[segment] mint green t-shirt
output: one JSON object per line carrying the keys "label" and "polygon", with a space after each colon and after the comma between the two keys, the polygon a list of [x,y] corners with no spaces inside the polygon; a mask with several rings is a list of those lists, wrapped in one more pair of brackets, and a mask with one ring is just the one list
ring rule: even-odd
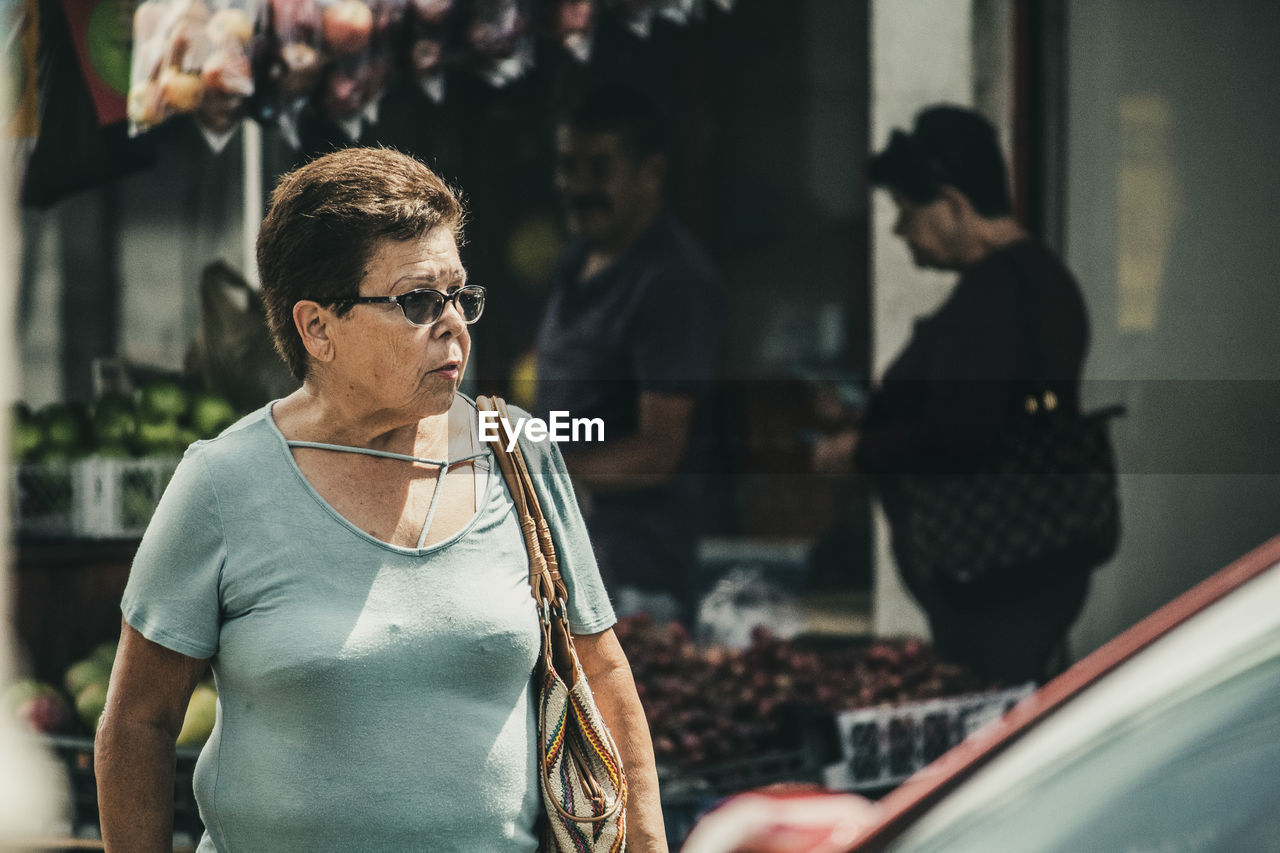
{"label": "mint green t-shirt", "polygon": [[[535,851],[534,825],[541,808],[534,755],[536,727],[529,680],[541,640],[527,578],[527,557],[508,490],[495,466],[482,487],[475,516],[457,535],[427,548],[402,548],[378,540],[341,518],[305,480],[267,406],[212,441],[198,442],[186,452],[139,547],[121,605],[128,624],[159,645],[195,658],[210,658],[220,697],[216,728],[198,757],[194,790],[207,831],[198,850],[231,853],[306,851]],[[554,535],[568,591],[571,628],[580,635],[603,631],[615,622],[559,451],[552,443],[521,442]]]}

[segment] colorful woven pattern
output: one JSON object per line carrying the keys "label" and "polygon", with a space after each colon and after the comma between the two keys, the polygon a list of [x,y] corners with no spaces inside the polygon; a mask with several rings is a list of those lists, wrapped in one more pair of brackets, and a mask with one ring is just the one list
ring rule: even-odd
{"label": "colorful woven pattern", "polygon": [[550,842],[557,853],[619,853],[625,849],[625,808],[627,789],[616,746],[597,710],[581,668],[577,667],[576,684],[571,690],[552,668],[547,668],[541,686],[539,727],[542,793],[550,825]]}

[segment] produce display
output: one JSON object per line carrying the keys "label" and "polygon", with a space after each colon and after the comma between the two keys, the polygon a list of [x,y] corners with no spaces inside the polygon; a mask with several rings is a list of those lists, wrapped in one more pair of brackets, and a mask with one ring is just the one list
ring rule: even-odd
{"label": "produce display", "polygon": [[220,149],[243,116],[278,124],[287,140],[299,147],[298,116],[306,105],[357,138],[363,121],[376,121],[377,104],[394,76],[415,83],[434,100],[443,100],[445,70],[454,67],[480,76],[496,87],[506,86],[526,74],[534,63],[537,39],[548,42],[584,63],[589,60],[595,32],[604,18],[612,18],[641,37],[647,37],[656,18],[682,26],[712,6],[729,12],[733,0],[472,0],[466,4],[454,0],[142,0],[134,14],[128,114],[131,134],[140,134],[175,116],[193,115],[214,147]]}
{"label": "produce display", "polygon": [[187,391],[175,381],[159,380],[143,385],[135,394],[105,393],[91,405],[56,402],[34,411],[20,403],[13,408],[12,453],[21,464],[15,469],[16,507],[19,530],[46,535],[131,536],[139,534],[149,519],[179,457],[193,441],[214,437],[239,418],[229,401],[215,394]]}
{"label": "produce display", "polygon": [[427,95],[437,102],[443,99],[443,76],[445,60],[445,51],[449,36],[448,21],[454,5],[453,0],[412,0],[409,6],[407,21],[409,47],[407,65],[407,73]]}
{"label": "produce display", "polygon": [[213,4],[197,0],[143,0],[134,13],[130,88],[127,108],[131,130],[137,134],[177,114],[194,114],[202,127],[215,136],[227,135],[244,115],[247,98],[254,93],[254,83],[249,60],[250,43],[255,30],[248,0],[214,0]]}
{"label": "produce display", "polygon": [[[100,644],[65,670],[61,686],[30,679],[22,679],[8,686],[0,707],[15,717],[22,728],[36,734],[92,737],[96,734],[105,705],[108,685],[117,650],[117,642],[109,641]],[[216,719],[217,692],[211,679],[200,683],[193,692],[177,742],[177,746],[200,747],[212,733]]]}
{"label": "produce display", "polygon": [[[622,618],[614,629],[630,661],[660,764],[693,775],[722,763],[779,755],[795,748],[794,722],[807,714],[831,715],[838,720],[868,713],[901,713],[903,708],[921,708],[927,760],[954,742],[950,735],[931,753],[928,744],[931,700],[986,695],[996,687],[938,659],[928,644],[914,637],[835,646],[779,639],[764,628],[755,628],[751,645],[742,649],[698,646],[679,623],[657,624],[644,615]],[[33,733],[93,737],[103,711],[117,644],[106,641],[66,668],[59,685],[24,679],[3,689],[0,707]],[[205,743],[216,724],[218,697],[212,678],[200,682],[191,695],[176,745],[197,748]],[[856,774],[851,783],[891,777],[895,783],[916,768],[913,757],[880,756],[880,746],[872,744],[841,772]],[[859,725],[852,719],[851,737],[876,726]]]}
{"label": "produce display", "polygon": [[656,624],[643,614],[620,620],[614,629],[629,659],[649,723],[658,760],[686,770],[790,747],[786,724],[798,711],[830,712],[919,701],[980,691],[993,688],[960,668],[939,660],[929,645],[918,638],[883,640],[868,644],[833,647],[782,640],[763,627],[754,628],[751,645],[743,650],[698,646],[679,623]]}
{"label": "produce display", "polygon": [[54,402],[35,411],[20,402],[13,409],[13,456],[21,462],[58,462],[90,456],[117,458],[180,455],[191,442],[214,437],[238,418],[238,413],[225,398],[206,392],[189,392],[173,381],[155,381],[144,386],[132,395],[112,392],[102,395],[91,406],[75,403]]}
{"label": "produce display", "polygon": [[590,59],[591,47],[596,15],[595,0],[560,0],[556,13],[555,30],[556,36],[568,52],[580,61],[585,62]]}

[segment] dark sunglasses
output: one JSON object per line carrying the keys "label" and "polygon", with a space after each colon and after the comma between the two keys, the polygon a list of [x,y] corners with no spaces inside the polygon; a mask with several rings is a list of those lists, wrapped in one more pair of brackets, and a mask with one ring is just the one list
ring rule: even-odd
{"label": "dark sunglasses", "polygon": [[461,317],[467,325],[477,322],[483,312],[486,296],[485,288],[478,285],[466,285],[447,294],[435,289],[418,289],[394,296],[349,297],[337,299],[313,299],[318,303],[337,306],[348,305],[393,303],[398,305],[409,322],[416,326],[430,326],[439,320],[447,304],[451,302],[456,306]]}

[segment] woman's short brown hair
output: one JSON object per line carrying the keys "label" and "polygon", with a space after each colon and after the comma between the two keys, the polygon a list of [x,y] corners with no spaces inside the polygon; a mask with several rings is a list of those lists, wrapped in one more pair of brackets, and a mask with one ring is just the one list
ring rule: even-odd
{"label": "woman's short brown hair", "polygon": [[378,244],[387,239],[401,241],[416,239],[437,227],[448,227],[460,242],[466,213],[460,196],[431,169],[413,157],[385,148],[346,148],[318,158],[284,175],[278,182],[257,239],[257,263],[268,322],[277,350],[296,379],[305,380],[309,369],[308,355],[295,327],[292,314],[294,305],[302,299],[331,300],[357,295],[368,263]]}

